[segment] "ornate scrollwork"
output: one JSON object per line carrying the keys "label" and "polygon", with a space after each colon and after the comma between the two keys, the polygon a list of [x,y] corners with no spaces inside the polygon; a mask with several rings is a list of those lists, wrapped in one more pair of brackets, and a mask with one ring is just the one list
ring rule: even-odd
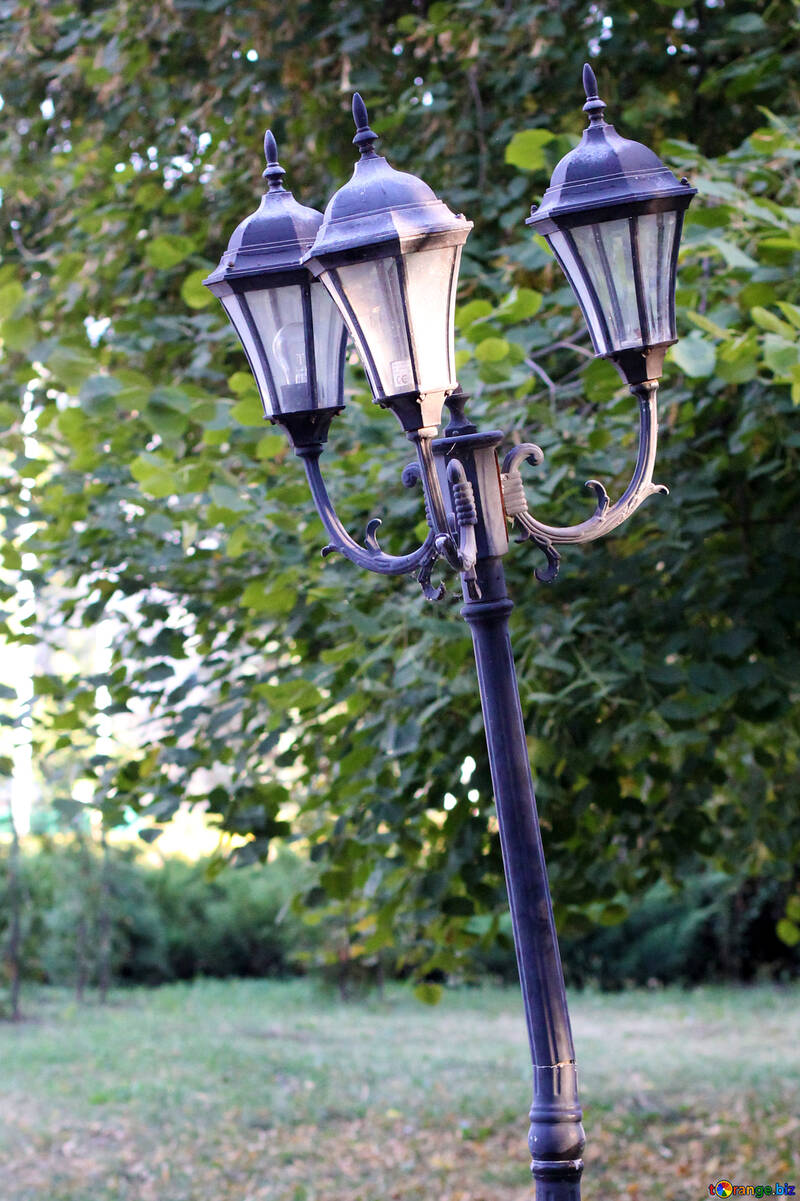
{"label": "ornate scrollwork", "polygon": [[381,547],[376,534],[382,522],[374,517],[367,524],[363,545],[353,539],[342,525],[326,487],[320,466],[321,444],[295,448],[303,460],[310,488],[317,510],[330,539],[322,551],[323,557],[338,552],[362,568],[385,575],[414,574],[428,600],[440,600],[445,594],[444,584],[432,585],[431,574],[437,559],[442,558],[455,570],[462,574],[470,597],[477,599],[480,595],[476,575],[477,548],[475,530],[478,517],[472,487],[460,462],[454,460],[448,464],[447,473],[452,513],[448,511],[431,454],[429,438],[414,437],[419,459],[402,470],[402,482],[407,488],[422,483],[425,500],[425,512],[430,531],[422,545],[408,554],[399,556],[387,554]]}
{"label": "ornate scrollwork", "polygon": [[612,505],[604,486],[598,480],[588,480],[586,486],[594,493],[596,500],[595,511],[587,520],[571,526],[555,527],[538,521],[529,512],[519,468],[524,459],[538,466],[544,458],[541,448],[529,443],[516,446],[505,456],[501,475],[506,513],[521,532],[520,541],[531,540],[543,550],[548,560],[547,568],[535,571],[536,577],[544,582],[552,581],[557,574],[560,557],[555,548],[556,544],[589,542],[603,536],[621,524],[653,493],[668,494],[667,487],[652,482],[657,440],[657,381],[652,380],[630,388],[639,401],[640,428],[637,461],[631,480],[620,499]]}
{"label": "ornate scrollwork", "polygon": [[477,545],[474,528],[478,519],[472,486],[461,463],[455,458],[448,463],[446,476],[449,489],[452,512],[448,513],[431,452],[430,438],[414,437],[418,455],[418,462],[408,465],[403,471],[403,482],[409,485],[421,481],[424,490],[426,513],[429,526],[434,532],[434,543],[437,554],[462,575],[470,597],[478,599],[480,595],[476,574]]}
{"label": "ornate scrollwork", "polygon": [[[360,567],[384,575],[415,574],[428,600],[439,600],[444,594],[444,585],[436,586],[431,584],[432,569],[439,555],[433,530],[415,551],[399,556],[387,554],[380,546],[376,533],[382,522],[379,518],[372,518],[367,525],[363,546],[352,538],[341,523],[326,487],[320,465],[321,445],[297,449],[303,460],[310,488],[317,510],[330,539],[321,552],[326,557],[335,552],[341,554]],[[416,482],[406,469],[402,481],[408,486]]]}
{"label": "ornate scrollwork", "polygon": [[390,555],[383,551],[375,533],[381,523],[380,519],[374,518],[368,523],[365,538],[365,545],[361,545],[351,537],[342,524],[336,512],[323,478],[319,462],[319,453],[311,454],[302,454],[310,488],[317,510],[330,538],[329,544],[323,549],[322,554],[340,553],[361,567],[384,574],[403,574],[415,571],[427,557],[433,547],[434,533],[429,534],[424,543],[413,552],[400,556]]}
{"label": "ornate scrollwork", "polygon": [[519,464],[526,460],[536,467],[544,461],[544,454],[540,447],[531,443],[524,443],[517,446],[507,453],[504,459],[501,477],[504,505],[507,517],[513,520],[518,529],[523,531],[517,542],[532,541],[546,554],[547,567],[535,569],[535,576],[542,584],[554,581],[558,573],[560,562],[560,556],[550,540],[532,529],[527,500],[521,475],[519,469]]}
{"label": "ornate scrollwork", "polygon": [[476,572],[477,548],[475,529],[478,519],[473,488],[460,461],[452,458],[447,467],[447,479],[450,489],[453,506],[453,520],[454,532],[458,537],[458,546],[456,550],[452,536],[448,541],[441,535],[437,536],[436,542],[437,548],[461,573],[470,598],[476,600],[481,598]]}
{"label": "ornate scrollwork", "polygon": [[439,601],[445,596],[446,588],[444,582],[434,586],[431,582],[432,570],[438,558],[438,553],[434,551],[426,558],[417,571],[415,576],[422,589],[424,596],[430,601]]}

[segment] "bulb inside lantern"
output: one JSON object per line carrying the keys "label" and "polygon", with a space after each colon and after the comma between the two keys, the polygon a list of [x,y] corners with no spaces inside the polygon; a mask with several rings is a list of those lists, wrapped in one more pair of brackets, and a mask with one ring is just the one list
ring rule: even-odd
{"label": "bulb inside lantern", "polygon": [[308,373],[304,324],[299,321],[286,323],[277,331],[272,342],[272,350],[281,376],[276,381],[280,389],[282,406],[295,408],[297,402],[302,402],[308,391]]}

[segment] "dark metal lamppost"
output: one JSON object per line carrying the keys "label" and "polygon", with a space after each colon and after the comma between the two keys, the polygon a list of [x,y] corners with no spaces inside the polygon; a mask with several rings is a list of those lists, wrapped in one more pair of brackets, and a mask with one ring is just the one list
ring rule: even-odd
{"label": "dark metal lamppost", "polygon": [[[652,483],[657,431],[656,396],[665,350],[676,340],[674,309],[675,271],[683,213],[695,193],[685,180],[678,181],[648,148],[620,137],[604,119],[594,74],[587,64],[583,75],[589,124],[579,145],[558,164],[541,205],[527,222],[546,237],[581,306],[598,356],[611,358],[639,401],[640,437],[636,467],[627,489],[613,505],[601,483],[589,481],[598,502],[591,518],[571,527],[551,527],[530,516],[519,470],[522,461],[542,463],[541,449],[526,443],[507,452],[500,471],[497,452],[503,433],[477,430],[463,414],[466,399],[455,378],[453,317],[460,253],[472,224],[452,214],[421,179],[395,170],[373,149],[376,138],[359,95],[352,102],[360,157],[351,180],[332,197],[323,216],[298,204],[284,187],[273,136],[265,137],[268,190],[258,211],[238,226],[218,267],[205,283],[221,300],[242,342],[260,391],[266,418],[284,426],[305,468],[315,503],[330,540],[322,554],[338,551],[360,566],[384,574],[414,573],[429,600],[444,595],[429,579],[438,558],[459,572],[473,641],[533,1069],[529,1143],[538,1201],[579,1201],[584,1139],[573,1045],[508,626],[512,603],[507,595],[501,558],[508,550],[508,522],[545,552],[548,565],[535,574],[544,581],[556,577],[559,544],[592,541],[620,525],[652,492],[667,491]],[[387,554],[379,547],[371,521],[363,546],[350,537],[334,512],[319,462],[332,418],[342,410],[345,326],[361,356],[376,403],[395,412],[418,458],[403,474],[405,484],[422,483],[430,532],[421,547],[401,557]],[[444,404],[450,411],[450,423],[439,433]]]}

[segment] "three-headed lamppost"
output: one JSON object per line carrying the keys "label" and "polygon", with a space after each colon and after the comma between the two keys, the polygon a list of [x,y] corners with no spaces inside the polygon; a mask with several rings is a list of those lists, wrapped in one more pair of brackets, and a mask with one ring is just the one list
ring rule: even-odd
{"label": "three-headed lamppost", "polygon": [[[464,415],[465,396],[456,381],[454,354],[454,311],[460,254],[472,224],[453,214],[421,179],[395,170],[376,152],[365,105],[357,93],[352,101],[359,158],[352,179],[331,198],[324,215],[298,204],[284,187],[274,137],[265,135],[267,191],[258,210],[238,226],[218,267],[205,282],[220,299],[243,345],[261,395],[266,418],[283,426],[306,470],[312,496],[330,540],[322,554],[338,551],[362,568],[385,574],[413,573],[429,599],[439,599],[445,589],[431,586],[431,569],[440,558],[461,574],[465,618],[472,632],[518,964],[533,1063],[533,1099],[529,1142],[539,1201],[579,1201],[584,1140],[573,1045],[508,626],[512,603],[506,594],[502,558],[508,550],[508,522],[543,551],[548,563],[536,574],[544,581],[556,577],[559,544],[593,541],[623,523],[658,486],[652,482],[657,432],[656,396],[666,348],[676,341],[674,303],[677,254],[684,211],[695,193],[686,180],[679,181],[648,148],[620,137],[604,120],[595,77],[588,64],[582,72],[589,123],[579,145],[558,163],[545,197],[526,222],[546,238],[579,301],[598,356],[611,358],[639,402],[640,436],[637,461],[629,487],[613,505],[601,483],[589,481],[597,502],[593,515],[577,525],[553,528],[530,515],[519,470],[521,462],[542,463],[542,451],[531,443],[513,447],[499,467],[496,449],[504,434],[477,430]],[[320,459],[332,419],[344,408],[343,373],[348,332],[362,360],[376,403],[396,414],[418,457],[402,474],[405,484],[422,483],[430,532],[420,548],[397,557],[381,550],[371,521],[362,545],[349,536],[336,515],[321,473]],[[441,435],[439,429],[445,403],[451,419]]]}

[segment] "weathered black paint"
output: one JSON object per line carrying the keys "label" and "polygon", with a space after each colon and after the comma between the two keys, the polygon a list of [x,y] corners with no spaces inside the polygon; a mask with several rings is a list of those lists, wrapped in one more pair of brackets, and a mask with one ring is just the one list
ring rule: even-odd
{"label": "weathered black paint", "polygon": [[[528,753],[524,723],[509,632],[509,617],[514,605],[507,594],[501,556],[485,552],[494,542],[485,524],[496,522],[498,501],[483,488],[477,495],[478,528],[476,573],[482,599],[472,600],[466,588],[462,614],[471,629],[497,813],[512,924],[533,1066],[533,1096],[529,1142],[538,1201],[578,1201],[583,1163],[581,1156],[585,1141],[578,1095],[575,1056]],[[496,456],[496,439],[476,452],[474,434],[463,437],[466,461],[474,460],[477,454]],[[451,454],[461,459],[458,436],[451,440]],[[474,481],[492,478],[472,468]]]}

